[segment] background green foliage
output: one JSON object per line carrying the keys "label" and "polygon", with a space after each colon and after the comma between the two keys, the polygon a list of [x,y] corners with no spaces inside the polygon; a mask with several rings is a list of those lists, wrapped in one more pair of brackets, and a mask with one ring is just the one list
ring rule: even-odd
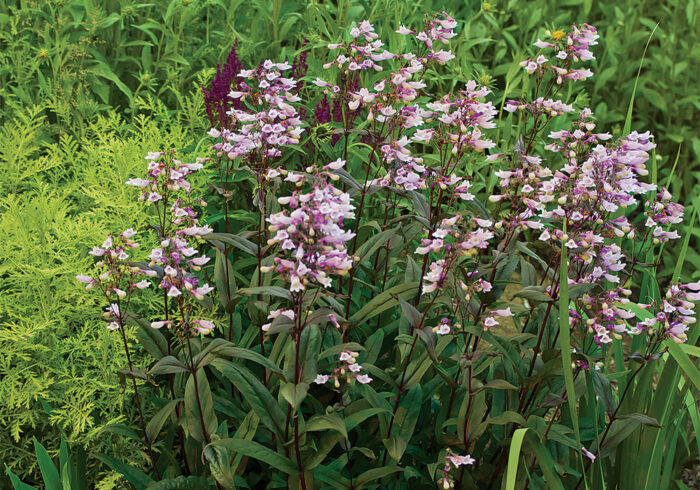
{"label": "background green foliage", "polygon": [[[603,130],[621,132],[645,45],[654,29],[638,83],[631,128],[651,131],[656,135],[659,181],[669,180],[673,194],[686,202],[696,193],[700,158],[700,99],[697,88],[700,83],[700,0],[594,2],[590,0],[463,2],[454,1],[409,3],[392,0],[339,2],[291,1],[155,0],[146,4],[127,0],[60,0],[48,2],[20,0],[0,3],[0,299],[0,459],[23,478],[36,479],[38,474],[31,436],[36,435],[53,455],[57,453],[62,432],[68,441],[140,465],[127,438],[113,435],[134,418],[133,405],[121,388],[116,371],[126,363],[116,337],[109,335],[97,317],[98,302],[83,293],[73,277],[92,262],[85,252],[110,231],[139,225],[138,205],[123,182],[140,172],[145,152],[173,146],[193,151],[208,126],[199,87],[212,77],[217,62],[222,62],[235,39],[244,63],[252,65],[266,58],[290,59],[305,41],[312,47],[335,38],[353,21],[386,19],[383,30],[402,23],[414,24],[432,10],[445,9],[460,22],[460,34],[450,45],[457,56],[441,82],[448,90],[472,77],[492,86],[494,102],[521,94],[522,71],[517,64],[546,28],[553,30],[581,21],[596,25],[601,36],[592,69],[596,75],[577,99],[596,101],[592,107]],[[90,479],[110,489],[118,477],[93,461],[89,462]],[[699,231],[694,229],[685,260],[697,269],[700,260],[695,248]],[[674,271],[673,254],[667,254],[669,262],[659,273],[667,278]]]}

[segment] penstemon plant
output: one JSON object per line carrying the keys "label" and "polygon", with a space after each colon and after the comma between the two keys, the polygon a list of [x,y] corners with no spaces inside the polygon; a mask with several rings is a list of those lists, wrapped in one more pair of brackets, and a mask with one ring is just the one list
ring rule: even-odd
{"label": "penstemon plant", "polygon": [[[120,331],[130,364],[122,373],[131,378],[150,470],[111,464],[139,489],[159,479],[246,488],[660,488],[661,474],[626,477],[626,456],[650,438],[654,448],[650,465],[661,459],[654,436],[671,412],[649,393],[662,383],[681,400],[697,395],[698,383],[682,344],[696,341],[694,306],[700,298],[700,283],[679,284],[679,271],[662,292],[654,274],[668,241],[677,239],[685,209],[651,179],[647,164],[655,146],[651,133],[635,131],[617,138],[598,130],[592,111],[572,99],[575,85],[594,75],[587,66],[599,34],[588,24],[548,33],[535,43],[538,53],[520,64],[529,78],[519,100],[504,100],[500,110],[489,99],[490,89],[473,81],[445,94],[438,70],[456,56],[444,48],[456,34],[457,21],[441,11],[417,27],[398,26],[391,53],[367,20],[352,27],[345,38],[322,46],[305,45],[293,63],[268,61],[244,70],[234,49],[205,95],[210,122],[211,158],[184,165],[171,149],[149,153],[147,176],[131,179],[154,220],[145,233],[157,246],[140,259],[131,229],[93,249],[99,260],[95,274],[77,276],[90,289],[100,286],[108,305],[108,328]],[[195,210],[206,206],[186,177],[197,170],[209,173],[214,197],[203,218]],[[134,328],[151,359],[147,373],[132,366],[125,328]],[[135,304],[130,298],[151,284],[159,293]],[[691,378],[681,379],[679,365]]]}

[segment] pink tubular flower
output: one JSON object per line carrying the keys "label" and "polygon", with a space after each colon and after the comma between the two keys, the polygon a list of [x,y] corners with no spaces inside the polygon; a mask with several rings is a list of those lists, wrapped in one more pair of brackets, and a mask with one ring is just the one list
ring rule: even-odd
{"label": "pink tubular flower", "polygon": [[596,456],[585,448],[585,447],[582,446],[581,450],[584,455],[589,458],[591,462],[595,462],[596,458]]}
{"label": "pink tubular flower", "polygon": [[214,330],[215,326],[214,322],[207,320],[194,320],[193,322],[194,330],[204,335],[208,334]]}
{"label": "pink tubular flower", "polygon": [[[184,309],[190,306],[186,303],[196,300],[201,300],[214,289],[201,281],[194,273],[211,260],[207,256],[197,254],[197,239],[212,232],[209,226],[200,224],[195,205],[207,206],[202,199],[193,199],[190,195],[191,186],[184,178],[202,168],[206,159],[197,159],[195,163],[184,163],[174,158],[174,151],[149,153],[148,159],[147,179],[132,179],[127,183],[145,190],[140,199],[147,194],[158,194],[158,198],[152,200],[163,220],[156,229],[160,240],[159,246],[152,249],[149,255],[150,262],[144,273],[150,277],[160,277],[158,287],[164,290],[167,298],[178,298],[177,303],[184,317]],[[214,328],[214,324],[206,319],[191,322],[182,322],[176,325],[191,325],[190,333],[207,333]],[[172,327],[176,322],[152,321],[152,328]],[[144,280],[135,284],[135,288],[144,288],[151,285]],[[133,230],[128,230],[120,236],[133,236]]]}
{"label": "pink tubular flower", "polygon": [[437,482],[444,490],[448,490],[454,487],[454,481],[451,475],[451,471],[454,466],[456,468],[465,465],[472,465],[477,461],[469,455],[460,456],[454,453],[448,447],[445,457],[445,463],[442,469],[442,476]]}

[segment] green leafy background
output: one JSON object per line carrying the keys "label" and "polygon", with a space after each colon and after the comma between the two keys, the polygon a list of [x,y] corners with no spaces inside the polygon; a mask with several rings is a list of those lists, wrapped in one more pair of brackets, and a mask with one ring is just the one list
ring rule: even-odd
{"label": "green leafy background", "polygon": [[[595,24],[601,37],[592,69],[596,75],[576,97],[580,104],[590,101],[601,127],[620,134],[636,82],[632,129],[648,129],[657,136],[658,181],[668,181],[672,194],[688,204],[697,191],[700,156],[700,0],[595,2],[591,0],[460,2],[342,1],[338,2],[292,1],[157,0],[147,3],[124,0],[57,0],[51,2],[20,0],[0,3],[0,339],[0,460],[22,478],[37,481],[40,471],[35,454],[34,435],[54,457],[59,452],[61,435],[71,444],[139,466],[144,464],[123,430],[135,419],[135,407],[115,372],[126,364],[117,337],[111,336],[97,316],[98,302],[84,293],[73,277],[92,263],[86,251],[110,231],[142,225],[133,193],[122,183],[140,172],[145,152],[175,146],[192,155],[207,126],[200,86],[213,76],[216,64],[223,61],[235,39],[243,62],[252,65],[265,58],[291,59],[305,41],[312,45],[338,37],[353,22],[367,18],[378,23],[378,31],[385,34],[400,24],[415,24],[434,10],[445,9],[460,22],[460,35],[450,45],[457,56],[440,82],[448,90],[472,77],[494,88],[493,101],[520,95],[522,74],[517,64],[545,29],[565,28],[575,22]],[[86,469],[97,488],[115,488],[123,477],[92,460]],[[691,226],[684,256],[689,270],[700,268],[697,227]],[[668,253],[659,275],[668,279],[673,274],[678,254]],[[675,408],[653,405],[660,423]],[[662,380],[677,384],[678,372],[664,373]],[[642,432],[639,443],[652,445],[654,436]],[[643,64],[641,53],[654,30]],[[420,389],[406,395],[420,400]],[[404,424],[417,423],[406,414]],[[678,405],[694,402],[679,398]],[[0,487],[10,483],[1,476]]]}

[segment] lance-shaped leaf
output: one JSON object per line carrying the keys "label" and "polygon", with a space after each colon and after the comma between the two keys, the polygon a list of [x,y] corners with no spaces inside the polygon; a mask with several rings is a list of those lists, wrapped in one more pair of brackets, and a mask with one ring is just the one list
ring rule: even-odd
{"label": "lance-shaped leaf", "polygon": [[236,346],[233,343],[221,338],[217,338],[212,340],[203,351],[194,358],[195,365],[200,368],[211,363],[216,359],[221,358],[229,358],[253,361],[270,371],[281,375],[282,371],[280,368],[267,358],[258,353],[251,350]]}
{"label": "lance-shaped leaf", "polygon": [[213,405],[213,399],[208,380],[204,370],[200,369],[194,374],[190,375],[186,384],[184,400],[185,404],[185,426],[189,435],[198,441],[205,442],[208,437],[216,431],[218,424]]}
{"label": "lance-shaped leaf", "polygon": [[47,490],[62,490],[62,486],[61,484],[58,470],[42,444],[34,437],[33,440],[35,451],[37,458],[41,475]]}
{"label": "lance-shaped leaf", "polygon": [[269,465],[271,470],[280,470],[288,474],[297,474],[297,466],[290,459],[279,453],[257,442],[236,438],[228,438],[214,441],[207,446],[219,446],[224,447],[233,452],[247,456],[258,460]]}
{"label": "lance-shaped leaf", "polygon": [[225,488],[231,489],[235,488],[234,478],[230,463],[231,456],[230,451],[227,447],[220,445],[207,445],[203,451],[203,456],[206,458],[210,472],[219,484]]}
{"label": "lance-shaped leaf", "polygon": [[238,294],[250,296],[257,295],[268,295],[283,298],[292,301],[291,294],[289,290],[278,286],[256,286],[258,287],[242,288],[238,290]]}
{"label": "lance-shaped leaf", "polygon": [[149,374],[153,375],[168,374],[174,374],[189,371],[189,368],[185,365],[178,359],[171,355],[162,358],[153,366],[149,372]]}
{"label": "lance-shaped leaf", "polygon": [[[228,307],[231,303],[236,291],[236,283],[234,269],[230,262],[224,253],[217,249],[216,251],[215,268],[214,276],[217,290],[220,301],[228,311]],[[235,308],[235,303],[232,304]]]}
{"label": "lance-shaped leaf", "polygon": [[149,441],[154,441],[164,424],[176,409],[178,404],[182,402],[183,398],[176,398],[178,399],[172,400],[160,409],[147,424],[146,429],[146,434]]}
{"label": "lance-shaped leaf", "polygon": [[286,383],[280,389],[280,393],[285,400],[289,403],[293,410],[297,410],[300,406],[308,392],[309,384],[304,382],[298,383],[300,384]]}
{"label": "lance-shaped leaf", "polygon": [[422,399],[422,390],[420,385],[416,385],[404,396],[400,405],[394,416],[393,435],[383,441],[390,455],[395,461],[399,462],[403,455],[413,434],[418,418],[420,412]]}
{"label": "lance-shaped leaf", "polygon": [[349,322],[354,326],[362,324],[373,317],[397,305],[398,303],[397,296],[404,298],[415,297],[418,289],[418,282],[412,282],[410,283],[405,283],[392,287],[376,296],[358,311],[350,317]]}
{"label": "lance-shaped leaf", "polygon": [[333,430],[341,434],[347,439],[348,437],[345,421],[335,413],[331,414],[325,415],[316,415],[307,421],[304,427],[304,431],[307,432],[329,430]]}
{"label": "lance-shaped leaf", "polygon": [[354,488],[362,488],[374,481],[380,479],[397,472],[405,471],[405,469],[395,465],[391,465],[385,466],[368,470],[359,475],[358,476],[354,483]]}
{"label": "lance-shaped leaf", "polygon": [[545,290],[543,286],[530,286],[520,290],[519,292],[514,295],[514,297],[520,297],[531,301],[546,302],[551,302],[553,301],[552,297],[545,293]]}
{"label": "lance-shaped leaf", "polygon": [[271,394],[267,388],[248,370],[240,366],[233,365],[230,361],[226,361],[222,359],[215,359],[211,365],[219,371],[232,382],[235,388],[240,391],[244,399],[259,417],[261,422],[281,440],[285,440],[284,432],[285,434],[284,422],[286,419],[286,415],[281,409],[278,402]]}
{"label": "lance-shaped leaf", "polygon": [[127,323],[138,326],[139,328],[138,333],[139,343],[156,359],[160,359],[163,357],[168,355],[168,344],[166,339],[162,333],[157,329],[152,328],[146,319],[134,316],[129,314],[127,318]]}
{"label": "lance-shaped leaf", "polygon": [[110,456],[102,454],[96,454],[95,457],[111,469],[121,475],[138,490],[147,488],[153,481],[149,476],[139,469],[118,460]]}
{"label": "lance-shaped leaf", "polygon": [[218,241],[226,243],[235,247],[242,251],[254,256],[257,256],[257,245],[254,243],[244,238],[234,234],[226,233],[211,233],[202,237],[209,241]]}

